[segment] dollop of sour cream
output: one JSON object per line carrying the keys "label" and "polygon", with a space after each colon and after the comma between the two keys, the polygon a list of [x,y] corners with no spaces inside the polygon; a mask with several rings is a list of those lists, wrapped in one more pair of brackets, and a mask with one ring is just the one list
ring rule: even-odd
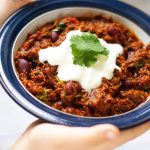
{"label": "dollop of sour cream", "polygon": [[71,80],[76,81],[81,84],[82,88],[89,92],[93,89],[99,87],[101,84],[102,77],[104,77],[110,80],[113,76],[113,72],[115,68],[120,69],[116,64],[116,59],[118,55],[123,53],[123,47],[119,44],[110,44],[103,40],[104,39],[99,39],[100,43],[109,50],[109,54],[108,57],[107,57],[103,55],[99,55],[98,59],[96,63],[89,67],[81,66],[73,64],[73,56],[71,52],[72,50],[70,46],[71,44],[70,40],[73,35],[82,35],[82,33],[84,33],[79,30],[75,30],[67,33],[66,38],[59,46],[55,47],[49,47],[45,49],[41,49],[39,52],[39,58],[40,62],[44,63],[46,61],[51,65],[58,65],[58,78],[63,81],[67,81]]}

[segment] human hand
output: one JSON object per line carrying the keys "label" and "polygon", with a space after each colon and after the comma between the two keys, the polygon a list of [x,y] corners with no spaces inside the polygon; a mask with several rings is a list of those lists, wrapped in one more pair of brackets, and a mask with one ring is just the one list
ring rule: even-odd
{"label": "human hand", "polygon": [[104,125],[99,125],[91,127],[69,127],[65,126],[46,123],[42,123],[39,121],[37,121],[30,125],[22,136],[17,142],[11,149],[12,150],[81,150],[79,149],[86,150],[97,150],[101,149],[101,150],[105,149],[105,142],[111,141],[116,138],[119,134],[119,131],[115,126],[106,124]]}
{"label": "human hand", "polygon": [[27,4],[28,3],[35,1],[36,0],[0,0],[1,4],[0,2],[0,26],[2,26],[2,25],[11,14],[18,9],[23,6]]}
{"label": "human hand", "polygon": [[70,127],[59,125],[44,123],[43,124],[40,120],[35,122],[29,126],[25,132],[14,145],[11,149],[12,150],[36,150],[50,150],[48,149],[57,150],[81,150],[79,149],[86,150],[110,150],[119,146],[128,141],[133,139],[141,134],[147,130],[150,129],[150,121],[146,123],[136,127],[125,130],[124,130],[120,132],[115,126],[106,124],[102,125],[99,125],[91,127]]}

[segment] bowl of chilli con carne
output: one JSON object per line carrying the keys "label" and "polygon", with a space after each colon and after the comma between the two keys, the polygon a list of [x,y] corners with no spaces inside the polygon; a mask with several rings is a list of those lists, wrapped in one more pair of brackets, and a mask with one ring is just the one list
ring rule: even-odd
{"label": "bowl of chilli con carne", "polygon": [[123,3],[116,1],[107,2],[95,0],[96,1],[89,0],[80,2],[79,0],[67,0],[61,1],[57,0],[52,2],[46,1],[38,1],[24,7],[11,16],[2,28],[0,38],[1,84],[9,95],[22,107],[34,115],[45,120],[50,122],[73,126],[89,126],[102,123],[112,123],[122,129],[134,126],[150,119],[150,100],[149,102],[150,83],[150,17],[137,9]]}

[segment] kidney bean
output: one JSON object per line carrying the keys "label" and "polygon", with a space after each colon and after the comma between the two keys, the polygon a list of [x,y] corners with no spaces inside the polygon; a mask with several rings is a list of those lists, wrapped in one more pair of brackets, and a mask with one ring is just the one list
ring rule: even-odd
{"label": "kidney bean", "polygon": [[71,94],[79,92],[82,88],[81,87],[78,83],[72,81],[68,81],[70,82],[67,82],[65,86],[66,92],[67,94]]}
{"label": "kidney bean", "polygon": [[18,68],[17,68],[19,73],[29,73],[30,69],[30,65],[28,61],[24,59],[18,59]]}
{"label": "kidney bean", "polygon": [[56,31],[52,31],[51,34],[51,40],[52,42],[56,42],[58,40],[59,36],[59,35]]}
{"label": "kidney bean", "polygon": [[133,85],[130,81],[131,80],[126,79],[128,80],[124,81],[124,82],[123,86],[124,84],[123,88],[124,90],[127,89],[131,88]]}

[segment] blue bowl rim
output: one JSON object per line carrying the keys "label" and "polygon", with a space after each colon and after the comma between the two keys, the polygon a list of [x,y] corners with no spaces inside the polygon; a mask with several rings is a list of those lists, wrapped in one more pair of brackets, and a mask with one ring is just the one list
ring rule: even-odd
{"label": "blue bowl rim", "polygon": [[[30,96],[24,89],[20,84],[14,74],[11,63],[6,61],[10,56],[11,52],[7,50],[12,49],[12,45],[14,40],[21,29],[29,22],[36,17],[48,11],[66,7],[72,7],[76,6],[81,7],[89,7],[98,8],[114,12],[114,13],[118,13],[123,16],[136,23],[144,30],[150,35],[150,27],[149,23],[150,21],[150,17],[144,13],[137,9],[131,6],[121,2],[114,0],[108,2],[104,0],[98,1],[100,0],[88,0],[84,1],[80,0],[60,0],[50,1],[40,1],[34,2],[22,8],[12,15],[5,24],[2,28],[0,34],[0,59],[1,63],[0,65],[1,73],[0,77],[1,83],[3,87],[13,100],[23,108],[34,115],[45,120],[55,123],[63,124],[71,126],[89,126],[102,123],[111,123],[118,126],[121,129],[128,128],[136,125],[146,121],[150,119],[150,103],[148,102],[144,105],[133,111],[119,115],[106,118],[107,117],[101,118],[90,118],[68,115],[48,107],[40,103]],[[1,75],[4,71],[9,84],[15,89],[12,91],[5,82],[4,76]],[[13,93],[14,92],[20,93],[20,99]],[[25,105],[25,100],[29,104]],[[125,11],[128,10],[128,12]]]}

